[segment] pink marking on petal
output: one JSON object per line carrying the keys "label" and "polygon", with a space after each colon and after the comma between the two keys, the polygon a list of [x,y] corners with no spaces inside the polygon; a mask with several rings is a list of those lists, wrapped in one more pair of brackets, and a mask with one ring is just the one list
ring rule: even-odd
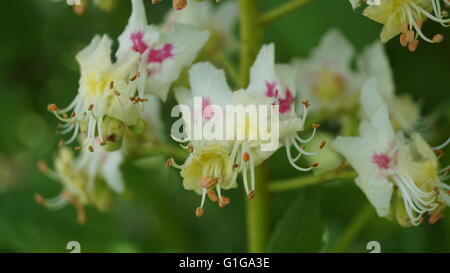
{"label": "pink marking on petal", "polygon": [[211,105],[210,99],[208,98],[202,97],[202,117],[209,120],[210,119],[213,117],[214,113],[213,109],[209,108],[206,107],[210,105]]}
{"label": "pink marking on petal", "polygon": [[161,63],[165,61],[167,59],[173,57],[173,52],[172,54],[173,46],[171,43],[168,43],[163,45],[163,47],[159,49],[151,49],[148,56],[147,62],[150,63]]}
{"label": "pink marking on petal", "polygon": [[271,83],[266,81],[266,91],[265,95],[268,97],[273,97],[277,98],[278,96],[278,90],[276,88],[276,83],[274,82]]}
{"label": "pink marking on petal", "polygon": [[279,112],[283,114],[284,113],[291,111],[292,104],[295,102],[295,99],[290,90],[287,87],[286,92],[286,97],[283,99],[279,98],[278,100],[279,104]]}
{"label": "pink marking on petal", "polygon": [[376,164],[377,164],[378,168],[383,170],[387,170],[390,168],[390,164],[392,161],[392,160],[387,154],[383,153],[379,154],[374,154],[372,157],[372,162]]}
{"label": "pink marking on petal", "polygon": [[133,50],[142,54],[148,49],[148,48],[147,44],[143,41],[143,33],[141,32],[131,33],[130,39],[132,40],[132,50]]}

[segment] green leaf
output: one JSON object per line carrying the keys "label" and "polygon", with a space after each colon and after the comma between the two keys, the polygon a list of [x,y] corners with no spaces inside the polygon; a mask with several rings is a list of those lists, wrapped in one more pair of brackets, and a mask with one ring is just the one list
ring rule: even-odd
{"label": "green leaf", "polygon": [[325,231],[325,223],[321,213],[320,202],[320,196],[317,188],[311,188],[301,191],[296,199],[291,205],[282,218],[278,222],[273,233],[268,245],[267,252],[318,252],[323,248],[324,244],[323,236]]}

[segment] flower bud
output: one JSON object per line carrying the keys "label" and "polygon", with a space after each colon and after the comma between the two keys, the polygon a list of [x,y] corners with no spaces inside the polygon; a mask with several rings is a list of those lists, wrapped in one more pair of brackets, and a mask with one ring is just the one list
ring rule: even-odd
{"label": "flower bud", "polygon": [[121,121],[116,119],[109,116],[105,116],[102,126],[102,132],[103,148],[107,151],[115,151],[121,148],[123,137],[125,130],[125,124]]}

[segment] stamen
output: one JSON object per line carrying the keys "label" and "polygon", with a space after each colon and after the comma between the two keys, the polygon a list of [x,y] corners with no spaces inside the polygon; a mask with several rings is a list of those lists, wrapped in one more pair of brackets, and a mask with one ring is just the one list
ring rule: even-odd
{"label": "stamen", "polygon": [[47,110],[51,112],[55,112],[59,110],[58,106],[55,104],[50,104],[49,106],[48,104]]}
{"label": "stamen", "polygon": [[230,199],[226,197],[222,196],[221,197],[220,199],[219,197],[219,206],[222,208],[229,204],[230,203]]}
{"label": "stamen", "polygon": [[197,217],[201,218],[204,214],[204,209],[202,207],[198,207],[197,206],[196,211],[195,213]]}
{"label": "stamen", "polygon": [[448,145],[450,144],[450,136],[443,144],[433,147],[433,150],[439,150],[443,149]]}
{"label": "stamen", "polygon": [[209,192],[208,190],[208,194],[207,192],[209,198],[212,202],[216,202],[218,201],[218,197],[215,191],[214,190],[210,190]]}
{"label": "stamen", "polygon": [[200,185],[204,188],[206,189],[211,187],[215,185],[219,180],[219,178],[214,178],[202,177],[200,180]]}

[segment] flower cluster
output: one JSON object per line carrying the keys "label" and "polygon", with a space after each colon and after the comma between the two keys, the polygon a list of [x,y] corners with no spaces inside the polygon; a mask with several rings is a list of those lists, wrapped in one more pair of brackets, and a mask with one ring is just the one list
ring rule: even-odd
{"label": "flower cluster", "polygon": [[[132,0],[132,12],[128,24],[118,39],[119,45],[114,62],[111,58],[112,39],[105,35],[96,35],[88,46],[79,52],[76,57],[80,68],[80,76],[78,92],[73,101],[65,108],[61,109],[55,104],[50,104],[48,108],[63,124],[59,125],[60,133],[65,134],[71,133],[71,137],[59,144],[67,145],[79,139],[81,145],[75,148],[80,150],[86,146],[93,158],[109,157],[108,152],[120,151],[124,137],[130,132],[141,133],[146,123],[156,130],[161,127],[157,114],[159,107],[158,99],[165,100],[172,83],[179,78],[181,71],[193,62],[197,54],[209,39],[209,32],[187,24],[173,24],[164,30],[156,25],[148,25],[143,0]],[[94,163],[89,163],[89,179],[72,160],[73,156],[69,149],[63,147],[57,160],[57,175],[52,176],[60,178],[65,189],[58,202],[44,201],[40,197],[41,202],[53,207],[53,203],[59,204],[68,200],[75,204],[86,204],[96,200],[91,196],[94,183],[99,164],[103,164],[105,160],[93,159]],[[116,175],[118,164],[115,171],[109,170],[102,175],[111,176]],[[87,158],[86,149],[82,149],[81,158]],[[108,183],[111,188],[118,190],[118,186]]]}
{"label": "flower cluster", "polygon": [[[301,171],[310,171],[319,164],[316,163],[306,167],[301,167],[298,163],[302,155],[307,156],[316,155],[318,151],[312,152],[306,151],[304,145],[313,139],[318,124],[312,124],[313,131],[312,135],[306,138],[302,138],[297,134],[306,129],[306,121],[309,105],[308,101],[303,101],[301,114],[297,115],[295,108],[296,97],[298,92],[295,80],[297,73],[296,69],[289,65],[275,65],[274,44],[262,47],[250,71],[250,82],[247,88],[232,92],[226,81],[225,73],[208,63],[197,63],[189,71],[190,90],[181,86],[174,91],[179,103],[192,109],[197,97],[201,102],[201,119],[206,122],[217,118],[217,108],[220,108],[225,117],[229,117],[235,113],[227,109],[228,106],[235,106],[244,108],[250,106],[263,106],[267,109],[274,107],[276,113],[249,112],[242,120],[227,126],[224,130],[232,130],[232,137],[228,139],[197,140],[190,137],[176,140],[189,143],[185,146],[191,154],[183,164],[179,165],[172,159],[168,160],[167,165],[180,169],[184,188],[202,195],[201,204],[196,211],[197,216],[203,216],[206,196],[213,202],[218,201],[220,207],[227,205],[231,200],[221,195],[221,190],[226,190],[237,186],[236,181],[238,174],[242,174],[244,187],[249,199],[254,198],[256,185],[255,176],[255,168],[268,158],[281,146],[285,146],[289,161],[293,167]],[[270,119],[276,119],[276,125],[270,128],[277,132],[277,145],[271,149],[263,149],[266,141],[262,136],[258,124],[251,121],[250,114],[258,120],[264,119],[268,125]],[[186,127],[191,128],[195,122],[189,117],[183,116]],[[243,137],[239,138],[238,130],[243,132]],[[326,143],[322,143],[318,150],[324,147]]]}
{"label": "flower cluster", "polygon": [[[338,137],[333,144],[334,148],[345,156],[359,174],[356,183],[364,192],[380,217],[386,217],[393,214],[402,226],[417,225],[423,221],[425,212],[430,215],[429,222],[433,223],[442,217],[441,210],[449,200],[449,185],[443,183],[448,177],[448,168],[439,169],[438,156],[442,154],[441,150],[449,143],[450,139],[443,144],[432,148],[419,133],[413,133],[406,135],[400,131],[395,131],[390,121],[388,105],[384,102],[375,79],[370,79],[365,83],[361,95],[361,106],[366,118],[360,123],[360,137]],[[394,193],[396,201],[390,201]],[[390,209],[393,203],[396,209]]]}
{"label": "flower cluster", "polygon": [[[298,71],[297,84],[301,89],[302,97],[311,102],[312,106],[310,110],[321,119],[330,119],[343,116],[350,113],[357,117],[358,100],[363,83],[370,78],[375,78],[380,86],[380,94],[384,102],[388,105],[389,109],[396,109],[391,114],[395,126],[406,131],[411,131],[417,126],[420,120],[419,109],[408,95],[395,95],[395,85],[388,58],[381,43],[376,42],[363,49],[362,53],[355,58],[354,48],[338,30],[332,29],[325,33],[319,44],[313,51],[310,57],[305,59],[295,58],[292,63]],[[352,69],[352,62],[356,59],[356,71]]]}

